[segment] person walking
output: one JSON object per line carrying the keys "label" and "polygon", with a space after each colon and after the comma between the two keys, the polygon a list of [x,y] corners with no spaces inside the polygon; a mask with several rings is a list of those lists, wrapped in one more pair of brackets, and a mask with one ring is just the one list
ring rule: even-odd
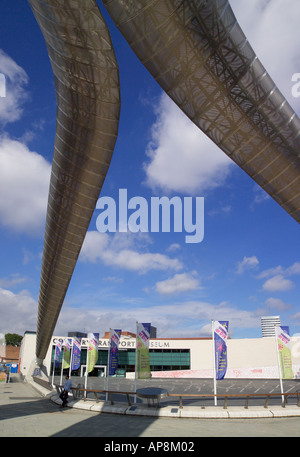
{"label": "person walking", "polygon": [[71,389],[72,385],[71,379],[70,379],[68,375],[65,376],[66,381],[64,385],[64,388],[61,394],[60,393],[60,398],[62,401],[62,405],[60,406],[61,408],[65,407],[68,402],[68,395]]}

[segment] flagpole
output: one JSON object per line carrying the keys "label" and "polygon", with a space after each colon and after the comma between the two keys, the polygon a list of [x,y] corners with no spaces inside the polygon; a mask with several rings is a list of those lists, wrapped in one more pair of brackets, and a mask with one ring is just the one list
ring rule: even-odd
{"label": "flagpole", "polygon": [[214,405],[217,406],[217,396],[216,398],[217,390],[216,372],[215,359],[215,353],[214,334],[214,321],[212,318],[212,347],[213,365],[213,372],[214,390]]}
{"label": "flagpole", "polygon": [[56,343],[54,351],[53,364],[52,379],[52,386],[54,389],[54,375],[55,367],[55,363],[56,351],[57,345]]}
{"label": "flagpole", "polygon": [[[137,324],[138,326],[138,321],[136,321],[136,344],[135,361],[135,379],[134,390],[136,393],[137,385],[137,335],[138,329]],[[137,397],[135,393],[134,399],[134,403],[138,402],[137,401]]]}
{"label": "flagpole", "polygon": [[[87,349],[86,364],[85,381],[85,389],[87,389],[87,383],[88,371],[88,367],[89,351],[89,337],[87,340]],[[87,393],[86,392],[84,393],[85,397],[87,397]]]}
{"label": "flagpole", "polygon": [[282,397],[282,402],[284,402],[283,388],[282,377],[280,362],[279,350],[278,345],[278,333],[277,331],[278,327],[279,326],[275,325],[275,342],[276,344],[277,360],[279,374],[280,386]]}
{"label": "flagpole", "polygon": [[[110,349],[111,333],[111,329],[110,327],[109,334],[108,350],[108,354],[107,371],[106,388],[107,391],[108,391],[109,386],[109,375],[110,357]],[[107,393],[106,391],[106,401],[108,401],[108,392]]]}
{"label": "flagpole", "polygon": [[62,359],[61,370],[60,381],[60,385],[62,385],[63,370],[64,360],[64,355],[65,353],[64,346],[62,346]]}
{"label": "flagpole", "polygon": [[71,345],[72,343],[70,354],[70,359],[69,374],[69,378],[71,378],[72,361],[73,353],[73,348],[74,340],[75,339],[71,338]]}

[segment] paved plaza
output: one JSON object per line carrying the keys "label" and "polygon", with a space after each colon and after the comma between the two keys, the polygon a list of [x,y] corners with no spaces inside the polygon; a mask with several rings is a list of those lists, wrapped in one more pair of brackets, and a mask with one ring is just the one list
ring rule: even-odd
{"label": "paved plaza", "polygon": [[[43,397],[39,391],[30,384],[14,381],[8,384],[0,383],[0,437],[103,437],[102,442],[106,442],[108,438],[169,437],[179,438],[186,437],[194,438],[199,437],[257,437],[261,436],[272,437],[300,437],[300,417],[262,418],[240,419],[200,419],[168,417],[132,416],[121,414],[107,414],[94,411],[71,408],[60,409],[58,405],[47,398]],[[223,410],[218,405],[217,409]],[[228,390],[230,385],[228,380]]]}

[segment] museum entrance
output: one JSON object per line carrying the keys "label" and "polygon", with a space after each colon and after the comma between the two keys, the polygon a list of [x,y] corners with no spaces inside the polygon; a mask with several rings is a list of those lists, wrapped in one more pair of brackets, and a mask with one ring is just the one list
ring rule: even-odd
{"label": "museum entrance", "polygon": [[[106,377],[106,373],[107,369],[106,365],[95,365],[94,368],[88,375],[89,376],[103,378],[101,377]],[[80,376],[83,377],[85,376],[86,372],[86,365],[82,365],[81,368],[81,372]]]}

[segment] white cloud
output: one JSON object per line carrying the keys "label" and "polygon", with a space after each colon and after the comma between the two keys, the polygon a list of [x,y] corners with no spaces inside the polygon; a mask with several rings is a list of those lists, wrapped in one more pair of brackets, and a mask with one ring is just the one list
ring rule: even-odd
{"label": "white cloud", "polygon": [[268,269],[261,272],[261,273],[256,277],[260,279],[264,279],[268,278],[263,285],[263,289],[267,291],[284,291],[292,289],[294,287],[294,283],[289,279],[286,279],[290,276],[296,275],[300,274],[300,262],[296,261],[289,267],[285,268],[280,265]]}
{"label": "white cloud", "polygon": [[18,120],[21,116],[23,111],[22,106],[28,97],[28,95],[24,88],[28,82],[28,77],[25,71],[12,59],[0,49],[0,73],[4,74],[5,78],[5,90],[7,96],[0,98],[0,122],[4,124]]}
{"label": "white cloud", "polygon": [[258,275],[258,278],[264,278],[275,275],[291,276],[293,275],[300,274],[300,262],[296,261],[290,266],[286,268],[285,268],[280,265],[277,266],[263,271]]}
{"label": "white cloud", "polygon": [[291,275],[300,274],[300,262],[295,262],[295,263],[286,269],[285,272],[286,275]]}
{"label": "white cloud", "polygon": [[270,309],[274,309],[280,312],[290,309],[293,306],[291,305],[286,303],[282,300],[278,298],[270,297],[265,302],[268,308]]}
{"label": "white cloud", "polygon": [[244,256],[243,260],[239,262],[238,263],[237,272],[238,274],[242,274],[245,270],[252,269],[256,268],[259,264],[259,262],[256,256],[254,256],[248,257]]}
{"label": "white cloud", "polygon": [[157,282],[155,288],[158,293],[163,294],[175,294],[183,292],[186,292],[200,288],[200,281],[195,272],[190,273],[192,274],[187,273],[177,274],[173,277],[166,280]]}
{"label": "white cloud", "polygon": [[0,313],[1,317],[0,328],[1,333],[17,333],[22,335],[27,330],[31,330],[35,331],[37,318],[37,309],[38,305],[28,291],[24,290],[17,294],[15,294],[9,290],[0,288]]}
{"label": "white cloud", "polygon": [[131,247],[134,239],[138,245],[139,238],[143,240],[143,236],[132,233],[123,234],[117,232],[112,238],[106,233],[100,233],[96,231],[89,231],[86,235],[80,255],[80,261],[96,262],[100,261],[107,265],[115,266],[129,270],[137,271],[140,273],[145,273],[150,270],[167,270],[171,269],[176,271],[182,268],[181,262],[177,259],[159,253],[139,252]]}
{"label": "white cloud", "polygon": [[230,172],[230,167],[233,162],[197,127],[188,119],[167,95],[163,93],[156,108],[157,120],[152,129],[152,140],[148,145],[146,153],[151,160],[143,165],[147,178],[146,182],[150,187],[162,189],[166,192],[176,191],[191,194],[201,193],[219,186],[223,185]]}
{"label": "white cloud", "polygon": [[254,199],[252,203],[251,208],[253,209],[256,204],[260,204],[265,201],[269,200],[271,198],[261,187],[256,184],[255,185],[253,189],[254,193]]}
{"label": "white cloud", "polygon": [[300,322],[300,312],[298,312],[293,315],[289,317],[292,319],[298,321],[299,324]]}
{"label": "white cloud", "polygon": [[[122,327],[122,329],[135,332],[135,321],[150,322],[159,329],[159,336],[168,337],[183,337],[210,336],[211,319],[223,320],[230,320],[230,333],[239,328],[258,328],[260,324],[259,315],[254,311],[239,310],[234,306],[224,302],[217,304],[201,301],[180,301],[168,305],[146,306],[140,304],[141,300],[134,300],[130,297],[116,295],[116,302],[119,303],[119,307],[104,306],[93,308],[85,305],[90,301],[81,297],[80,303],[73,307],[67,303],[62,307],[54,334],[66,335],[69,330],[75,330],[98,331],[102,334],[111,327]],[[38,303],[26,290],[16,294],[8,290],[0,287],[0,311],[1,317],[0,332],[4,334],[9,332],[22,334],[27,330],[36,330],[36,324]]]}
{"label": "white cloud", "polygon": [[168,252],[173,252],[181,249],[181,248],[180,244],[176,243],[172,243],[167,249]]}
{"label": "white cloud", "polygon": [[14,286],[24,282],[28,279],[26,277],[22,277],[17,274],[13,274],[9,279],[8,277],[0,278],[0,286],[1,288],[14,287]]}
{"label": "white cloud", "polygon": [[32,235],[40,235],[44,226],[46,213],[51,169],[51,166],[42,156],[35,152],[30,151],[27,146],[2,134],[0,137],[0,222],[3,226],[14,229],[15,231],[25,233]]}
{"label": "white cloud", "polygon": [[293,286],[293,282],[288,279],[284,278],[284,276],[282,275],[275,275],[275,276],[267,280],[263,285],[263,289],[267,291],[273,292],[274,291],[283,291],[290,290]]}
{"label": "white cloud", "polygon": [[228,215],[232,210],[232,209],[231,205],[227,205],[225,206],[221,206],[217,207],[214,209],[209,211],[208,214],[211,216]]}
{"label": "white cloud", "polygon": [[211,336],[211,319],[222,320],[229,320],[229,330],[231,334],[237,329],[256,328],[260,328],[260,315],[253,311],[240,310],[233,306],[226,303],[215,304],[207,302],[197,301],[183,301],[168,305],[138,306],[121,306],[118,308],[101,307],[101,309],[81,309],[68,306],[63,307],[59,318],[55,332],[57,334],[66,334],[71,328],[80,330],[87,329],[91,331],[98,331],[102,334],[111,327],[135,332],[135,322],[149,322],[158,328],[158,337],[188,337]]}

